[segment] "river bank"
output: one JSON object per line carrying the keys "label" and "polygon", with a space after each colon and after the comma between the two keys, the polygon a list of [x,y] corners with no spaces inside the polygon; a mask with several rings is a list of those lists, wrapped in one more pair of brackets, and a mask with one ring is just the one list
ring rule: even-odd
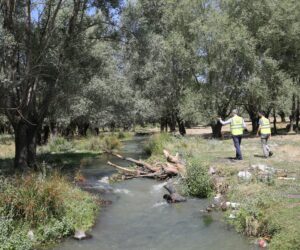
{"label": "river bank", "polygon": [[[213,168],[219,177],[225,181],[228,188],[224,196],[227,201],[239,204],[240,208],[236,210],[229,209],[224,215],[224,219],[235,227],[237,231],[247,236],[257,238],[264,238],[268,241],[270,249],[289,249],[293,250],[300,249],[300,243],[299,239],[300,231],[300,226],[298,222],[300,215],[299,196],[300,192],[299,171],[300,155],[299,151],[300,141],[300,135],[295,135],[291,136],[285,135],[273,137],[270,144],[275,154],[272,158],[266,159],[262,158],[262,151],[259,138],[248,138],[243,140],[242,147],[244,155],[244,160],[236,162],[228,158],[234,156],[234,149],[231,139],[218,140],[204,139],[198,136],[192,136],[183,138],[164,135],[157,135],[149,142],[148,151],[153,153],[149,162],[162,161],[162,151],[164,148],[175,154],[177,151],[187,163],[192,162],[197,163],[199,167]],[[251,171],[252,166],[263,166],[274,171],[274,173],[269,175],[267,179],[260,176],[252,172],[251,178],[244,180],[238,177],[239,171]],[[275,173],[280,171],[284,173],[284,177],[278,177]],[[212,197],[216,195],[216,191],[210,195]]]}
{"label": "river bank", "polygon": [[[153,162],[165,160],[162,153],[162,149],[167,149],[174,154],[178,152],[187,166],[193,165],[195,170],[204,169],[214,168],[218,176],[223,178],[228,186],[225,196],[227,200],[240,204],[240,209],[236,210],[229,209],[224,215],[226,222],[233,225],[240,233],[254,238],[265,237],[269,242],[270,249],[298,249],[299,243],[297,237],[300,228],[295,218],[299,217],[299,171],[297,167],[299,162],[298,147],[300,143],[300,137],[294,135],[292,141],[289,137],[283,136],[273,138],[271,144],[275,153],[274,157],[266,160],[259,157],[261,149],[259,140],[255,137],[243,140],[243,148],[245,160],[241,162],[233,162],[228,159],[233,153],[233,148],[231,140],[210,140],[197,136],[177,137],[166,134],[158,134],[153,136],[147,144],[142,137],[131,140],[126,140],[120,150],[125,155],[137,159],[146,157],[144,150],[152,154],[148,161]],[[104,249],[123,249],[126,245],[123,238],[118,236],[127,231],[125,227],[135,228],[134,224],[139,223],[141,241],[128,243],[128,249],[133,249],[141,244],[152,244],[156,234],[147,227],[149,220],[153,220],[153,227],[157,229],[157,234],[172,233],[166,226],[175,227],[179,225],[182,231],[176,231],[177,238],[184,237],[198,244],[184,244],[192,249],[205,249],[209,244],[210,249],[219,249],[217,243],[210,242],[210,238],[201,238],[188,224],[194,225],[196,232],[215,235],[223,239],[220,244],[225,246],[228,238],[228,249],[256,249],[253,243],[249,245],[247,241],[231,231],[226,230],[226,224],[214,219],[210,214],[200,214],[212,202],[215,195],[213,191],[213,185],[206,189],[207,185],[199,185],[207,175],[200,171],[201,178],[186,183],[190,190],[182,190],[192,195],[196,196],[205,189],[204,197],[209,196],[210,200],[189,199],[187,204],[174,205],[175,213],[168,214],[173,205],[168,206],[162,198],[163,189],[161,184],[153,180],[136,180],[117,183],[106,192],[101,193],[101,197],[113,201],[113,205],[103,209],[100,215],[96,217],[97,213],[95,207],[96,201],[93,196],[72,186],[67,189],[72,193],[78,193],[73,200],[60,198],[80,209],[70,213],[73,217],[73,227],[66,227],[61,223],[62,231],[54,222],[53,227],[44,222],[45,228],[49,228],[48,240],[41,238],[41,243],[46,241],[50,242],[74,233],[75,228],[74,224],[80,216],[87,229],[97,222],[93,230],[94,240],[77,243],[72,240],[68,241],[56,249],[74,249],[86,246],[97,249],[99,245],[103,244]],[[85,139],[70,143],[80,145],[82,150],[72,148],[69,152],[45,153],[57,164],[65,164],[67,172],[74,176],[75,169],[80,170],[77,177],[84,178],[96,193],[99,193],[99,181],[103,177],[112,175],[116,171],[107,165],[108,159],[128,168],[129,164],[110,155],[101,155],[96,151],[81,151],[89,145],[99,145],[94,141],[103,142],[103,138],[91,140]],[[247,170],[250,165],[262,164],[277,169],[285,169],[289,176],[294,175],[295,181],[278,179],[273,176],[266,182],[260,180],[255,176],[246,182],[240,180],[237,176],[238,172]],[[179,247],[181,243],[174,241],[174,245],[170,244],[169,239],[163,237],[154,249],[164,249],[159,246]],[[31,227],[27,225],[21,234],[14,234],[21,238],[28,239],[28,232],[32,231]],[[86,208],[92,212],[88,218],[80,214]],[[120,221],[118,221],[119,215],[125,207],[129,208]],[[138,221],[127,220],[130,213]],[[12,224],[7,227],[6,236],[9,228],[19,228]],[[114,224],[119,226],[117,231],[109,226]],[[137,204],[148,204],[147,209]],[[55,236],[50,232],[62,232]],[[109,248],[109,244],[115,244],[115,248]],[[156,226],[163,220],[165,225]],[[215,226],[207,227],[212,221]],[[175,222],[169,226],[168,220]],[[87,200],[76,199],[82,196]],[[63,145],[69,142],[64,142],[57,145]],[[127,237],[134,237],[130,233]],[[72,157],[79,154],[80,157]],[[35,183],[41,184],[35,179]],[[108,237],[111,233],[114,237]],[[135,202],[138,209],[134,207]],[[42,184],[38,189],[42,189]]]}
{"label": "river bank", "polygon": [[13,168],[14,144],[14,139],[12,135],[0,135],[0,241],[1,249],[35,249],[50,245],[66,237],[73,235],[76,231],[85,232],[90,230],[95,223],[97,217],[102,203],[99,192],[93,193],[84,191],[76,182],[81,182],[75,178],[81,178],[80,168],[94,159],[96,159],[101,153],[100,148],[114,149],[122,146],[121,140],[125,141],[131,138],[132,134],[120,133],[116,134],[107,134],[99,137],[75,138],[68,140],[62,137],[51,138],[48,144],[38,147],[37,171],[28,170],[21,173],[16,172]]}

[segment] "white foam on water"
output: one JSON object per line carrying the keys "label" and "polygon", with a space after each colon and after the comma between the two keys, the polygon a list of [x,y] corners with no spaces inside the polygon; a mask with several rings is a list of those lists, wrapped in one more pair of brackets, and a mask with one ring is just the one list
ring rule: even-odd
{"label": "white foam on water", "polygon": [[152,207],[153,208],[155,208],[168,205],[166,202],[159,202],[155,203]]}
{"label": "white foam on water", "polygon": [[164,183],[157,184],[152,186],[151,191],[149,192],[153,193],[156,193],[164,187],[167,183],[168,182],[162,182]]}
{"label": "white foam on water", "polygon": [[104,177],[97,181],[104,183],[109,184],[109,178],[110,177],[106,176]]}
{"label": "white foam on water", "polygon": [[118,193],[132,195],[131,193],[132,192],[127,189],[120,189],[116,188],[118,189],[114,189],[114,193]]}

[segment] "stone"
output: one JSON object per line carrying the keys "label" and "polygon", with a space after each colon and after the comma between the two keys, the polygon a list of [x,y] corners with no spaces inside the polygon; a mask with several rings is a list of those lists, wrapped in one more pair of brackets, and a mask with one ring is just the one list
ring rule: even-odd
{"label": "stone", "polygon": [[209,170],[209,174],[212,175],[216,174],[216,171],[214,167],[210,167]]}
{"label": "stone", "polygon": [[226,202],[226,204],[227,208],[238,209],[240,207],[240,203],[234,202]]}
{"label": "stone", "polygon": [[73,238],[77,240],[82,240],[91,238],[92,236],[86,233],[85,231],[81,230],[75,230],[75,234],[74,234]]}
{"label": "stone", "polygon": [[32,241],[34,241],[34,237],[35,239],[34,234],[33,230],[29,230],[27,234],[28,238]]}
{"label": "stone", "polygon": [[222,194],[218,193],[213,199],[213,203],[217,205],[220,205],[224,200],[224,196],[223,198]]}
{"label": "stone", "polygon": [[252,174],[248,171],[239,171],[238,176],[240,178],[244,180],[250,180],[252,178]]}
{"label": "stone", "polygon": [[233,214],[230,214],[228,218],[231,219],[235,219],[237,217]]}

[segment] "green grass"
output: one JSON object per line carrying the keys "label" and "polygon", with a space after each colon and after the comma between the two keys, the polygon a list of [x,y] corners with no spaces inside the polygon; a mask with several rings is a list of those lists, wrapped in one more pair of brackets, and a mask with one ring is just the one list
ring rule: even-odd
{"label": "green grass", "polygon": [[[48,244],[71,234],[77,229],[86,230],[90,229],[93,225],[99,208],[97,204],[97,198],[75,187],[71,184],[63,177],[56,173],[44,179],[39,174],[29,174],[25,177],[17,176],[6,178],[0,178],[0,241],[1,249],[35,249],[45,244]],[[30,240],[27,233],[31,230],[35,239]]]}
{"label": "green grass", "polygon": [[[259,138],[244,138],[242,142],[242,148],[244,160],[240,162],[232,162],[227,158],[234,156],[235,152],[231,139],[223,140],[206,140],[198,136],[178,138],[163,134],[161,135],[156,135],[151,139],[147,149],[152,154],[149,161],[163,160],[162,153],[163,148],[169,150],[172,154],[179,153],[186,162],[187,166],[193,165],[193,170],[190,176],[194,176],[194,178],[186,180],[186,187],[191,186],[190,194],[202,197],[206,197],[206,192],[202,196],[200,191],[205,189],[206,185],[209,191],[210,184],[202,171],[212,165],[217,171],[219,176],[224,177],[229,186],[227,197],[229,201],[241,203],[241,207],[238,211],[235,220],[229,220],[235,227],[237,231],[248,236],[255,237],[263,237],[270,238],[269,249],[282,250],[293,250],[300,249],[300,199],[292,199],[288,198],[287,194],[300,194],[300,172],[299,168],[300,162],[300,135],[287,135],[275,136],[271,139],[270,144],[275,154],[272,158],[266,159],[262,158],[262,150]],[[237,173],[242,170],[247,170],[250,166],[255,164],[263,164],[287,173],[289,177],[296,177],[296,181],[279,180],[276,175],[271,176],[267,181],[262,181],[259,177],[254,174],[251,181],[245,182],[238,180]],[[224,214],[225,218],[229,214]]]}
{"label": "green grass", "polygon": [[172,141],[172,136],[166,133],[162,133],[160,134],[156,134],[152,136],[146,144],[145,143],[144,149],[147,154],[152,155],[150,154],[157,155],[162,154],[165,144]]}

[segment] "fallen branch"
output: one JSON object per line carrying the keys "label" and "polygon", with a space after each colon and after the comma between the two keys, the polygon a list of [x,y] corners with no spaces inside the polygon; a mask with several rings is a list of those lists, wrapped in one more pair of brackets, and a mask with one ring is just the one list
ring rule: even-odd
{"label": "fallen branch", "polygon": [[163,169],[167,174],[178,175],[179,173],[179,172],[176,166],[173,165],[169,163],[167,163],[163,165]]}
{"label": "fallen branch", "polygon": [[133,175],[134,175],[138,176],[142,174],[146,174],[148,173],[144,172],[134,169],[131,169],[119,166],[119,165],[114,164],[109,161],[108,160],[107,164],[115,168],[116,168],[121,171],[128,174]]}
{"label": "fallen branch", "polygon": [[121,159],[135,164],[138,166],[144,167],[145,168],[152,172],[156,172],[160,169],[151,165],[143,161],[136,160],[132,158],[124,157],[121,155],[110,151],[106,151],[106,153],[108,153]]}
{"label": "fallen branch", "polygon": [[175,156],[172,156],[168,151],[164,149],[163,151],[164,155],[166,158],[168,162],[176,164],[179,163],[179,156],[177,152]]}

